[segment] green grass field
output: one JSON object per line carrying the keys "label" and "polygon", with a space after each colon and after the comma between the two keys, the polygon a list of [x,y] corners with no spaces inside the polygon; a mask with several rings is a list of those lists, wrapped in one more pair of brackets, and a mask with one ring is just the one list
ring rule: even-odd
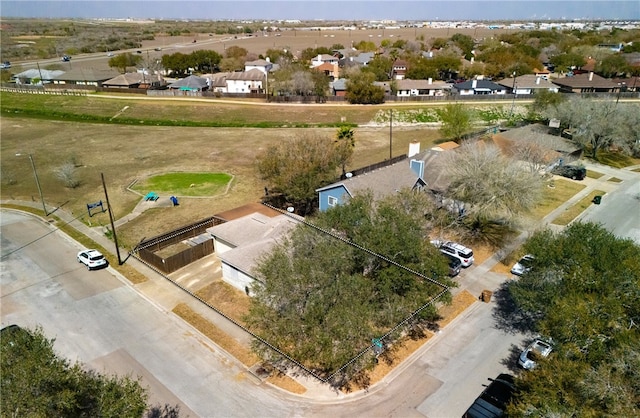
{"label": "green grass field", "polygon": [[231,175],[224,173],[167,173],[165,174],[153,176],[138,182],[131,188],[143,194],[152,192],[175,195],[176,196],[187,196],[191,197],[200,196],[205,196],[209,197],[224,194],[233,178]]}

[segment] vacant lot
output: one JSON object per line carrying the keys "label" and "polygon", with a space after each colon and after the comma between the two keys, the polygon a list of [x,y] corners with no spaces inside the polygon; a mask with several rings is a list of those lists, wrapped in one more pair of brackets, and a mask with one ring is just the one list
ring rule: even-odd
{"label": "vacant lot", "polygon": [[[2,117],[0,121],[2,182],[1,197],[7,199],[40,200],[28,154],[32,154],[47,205],[61,206],[92,225],[109,225],[107,213],[87,217],[86,204],[106,199],[100,177],[104,174],[107,190],[116,219],[130,213],[142,197],[126,188],[136,180],[142,180],[151,175],[169,172],[215,172],[231,174],[234,178],[228,193],[214,198],[181,198],[179,207],[158,206],[119,228],[119,240],[126,246],[133,246],[143,237],[150,237],[177,227],[247,203],[259,201],[266,185],[259,178],[255,169],[255,157],[270,145],[300,135],[320,135],[333,138],[337,128],[281,129],[210,128],[173,127],[148,127],[67,122]],[[390,128],[355,128],[356,140],[355,158],[349,170],[389,158]],[[394,128],[392,136],[393,156],[406,153],[411,141],[420,141],[423,149],[429,147],[439,136],[437,130],[425,128]],[[73,173],[81,183],[76,189],[66,188],[56,173],[66,163],[73,163],[76,167]],[[207,112],[219,105],[187,107],[190,112]],[[181,117],[181,112],[174,110],[175,117]],[[253,111],[265,111],[260,108]]]}

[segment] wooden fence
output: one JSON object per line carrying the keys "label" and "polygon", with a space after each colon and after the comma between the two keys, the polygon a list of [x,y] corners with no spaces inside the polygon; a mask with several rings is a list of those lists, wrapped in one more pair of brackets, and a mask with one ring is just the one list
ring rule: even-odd
{"label": "wooden fence", "polygon": [[156,254],[160,250],[188,239],[196,237],[206,232],[207,228],[224,223],[223,219],[214,216],[149,239],[144,241],[137,245],[134,251],[141,259],[163,272],[167,274],[175,271],[189,264],[214,252],[213,239],[208,239],[194,245],[180,252],[166,257],[162,257]]}

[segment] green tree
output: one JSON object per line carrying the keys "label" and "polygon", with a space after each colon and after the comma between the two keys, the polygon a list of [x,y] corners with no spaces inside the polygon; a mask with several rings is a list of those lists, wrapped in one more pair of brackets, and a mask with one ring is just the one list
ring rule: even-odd
{"label": "green tree", "polygon": [[375,80],[375,74],[368,72],[363,71],[351,75],[346,84],[346,90],[345,97],[347,101],[352,104],[379,104],[384,102],[384,97],[385,93],[383,88],[372,84]]}
{"label": "green tree", "polygon": [[372,72],[375,76],[375,81],[389,81],[393,64],[393,59],[383,56],[377,56],[371,60],[367,66],[362,69],[363,72]]}
{"label": "green tree", "polygon": [[471,129],[472,119],[472,113],[461,104],[447,104],[444,108],[438,109],[437,112],[441,122],[441,126],[440,131],[446,138],[450,138],[456,141],[460,141],[467,132]]}
{"label": "green tree", "polygon": [[127,67],[134,67],[138,65],[141,61],[142,57],[128,52],[124,52],[126,53],[119,54],[109,59],[108,63],[109,67],[119,69],[122,73],[126,73]]}
{"label": "green tree", "polygon": [[466,59],[470,59],[473,55],[471,51],[474,49],[474,41],[472,37],[464,34],[456,33],[451,37],[451,41],[458,47],[462,50],[463,54]]}
{"label": "green tree", "polygon": [[2,416],[28,416],[69,417],[98,416],[113,417],[117,416],[142,417],[146,408],[147,393],[138,381],[128,377],[107,376],[91,370],[84,369],[79,363],[71,364],[68,360],[61,358],[54,352],[53,341],[46,338],[41,329],[29,330],[18,328],[3,329],[0,341],[0,361],[2,376],[0,384],[2,401],[0,408]]}
{"label": "green tree", "polygon": [[[260,282],[253,287],[254,298],[247,322],[264,338],[279,347],[286,348],[286,352],[320,374],[326,376],[350,360],[360,351],[371,344],[371,339],[383,334],[432,297],[441,292],[442,288],[397,266],[332,236],[305,225],[296,228],[288,239],[263,258],[256,274]],[[449,283],[445,259],[428,243],[423,213],[425,194],[406,190],[374,204],[371,193],[353,197],[348,204],[338,206],[309,220],[319,227],[380,254],[415,271],[423,272]],[[350,367],[342,371],[334,383],[340,385],[362,368],[371,367],[375,362],[373,356],[364,356]],[[435,310],[430,307],[409,324],[417,328],[424,327],[435,318]],[[257,344],[256,347],[262,355],[269,355],[270,351]]]}
{"label": "green tree", "polygon": [[353,154],[355,146],[355,133],[350,126],[341,126],[338,130],[336,134],[336,146],[338,154],[339,161],[339,165],[342,169],[342,175],[344,176],[346,173],[346,165],[351,161]]}
{"label": "green tree", "polygon": [[179,53],[167,54],[163,55],[161,60],[164,68],[178,76],[187,75],[190,64],[190,60],[188,54]]}
{"label": "green tree", "polygon": [[624,75],[630,71],[630,67],[624,57],[620,54],[611,54],[601,60],[596,64],[595,71],[599,74],[606,78],[610,78],[622,75]]}
{"label": "green tree", "polygon": [[509,282],[507,290],[513,301],[518,317],[530,319],[530,329],[554,340],[554,352],[533,371],[522,375],[517,383],[518,393],[506,412],[511,416],[635,416],[637,412],[640,389],[640,333],[637,322],[640,317],[640,247],[630,240],[618,238],[598,224],[575,222],[558,234],[548,230],[537,231],[525,244],[523,251],[535,255],[535,260],[532,269],[518,280]]}
{"label": "green tree", "polygon": [[550,58],[550,63],[554,65],[556,69],[560,70],[560,72],[567,72],[575,68],[580,68],[586,64],[586,61],[583,55],[578,54],[574,53],[561,53]]}
{"label": "green tree", "polygon": [[234,45],[225,49],[224,57],[226,58],[230,58],[243,60],[248,54],[248,53],[247,49]]}
{"label": "green tree", "polygon": [[292,205],[298,208],[298,212],[305,214],[311,212],[316,198],[316,189],[332,182],[336,179],[340,155],[332,140],[318,136],[305,136],[283,141],[277,145],[269,147],[257,157],[257,167],[261,178],[267,182],[267,186],[270,193],[282,194]]}

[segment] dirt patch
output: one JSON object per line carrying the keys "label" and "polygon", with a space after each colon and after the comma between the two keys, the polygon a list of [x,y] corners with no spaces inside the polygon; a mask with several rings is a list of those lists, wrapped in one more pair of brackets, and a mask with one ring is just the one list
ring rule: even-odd
{"label": "dirt patch", "polygon": [[239,343],[210,322],[197,313],[192,310],[188,305],[182,303],[173,308],[173,312],[199,331],[245,365],[245,366],[250,367],[257,363],[260,359],[247,347]]}
{"label": "dirt patch", "polygon": [[239,323],[243,325],[245,324],[243,319],[248,313],[251,301],[249,297],[244,293],[224,282],[220,280],[210,284],[197,291],[196,295]]}

